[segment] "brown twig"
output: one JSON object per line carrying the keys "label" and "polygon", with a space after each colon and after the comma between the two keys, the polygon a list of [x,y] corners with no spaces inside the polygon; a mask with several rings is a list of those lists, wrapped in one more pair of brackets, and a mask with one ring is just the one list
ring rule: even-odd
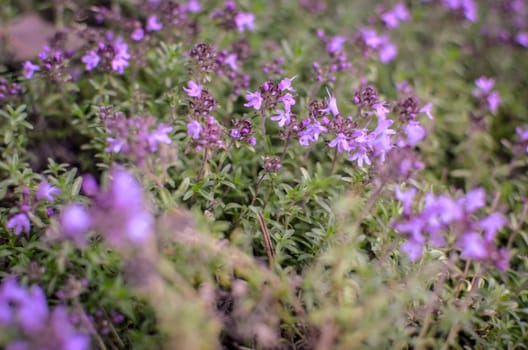
{"label": "brown twig", "polygon": [[265,220],[263,216],[259,210],[257,213],[257,219],[259,223],[260,227],[262,231],[263,237],[264,242],[267,255],[268,255],[269,265],[272,266],[274,255],[271,239],[269,232],[266,225]]}

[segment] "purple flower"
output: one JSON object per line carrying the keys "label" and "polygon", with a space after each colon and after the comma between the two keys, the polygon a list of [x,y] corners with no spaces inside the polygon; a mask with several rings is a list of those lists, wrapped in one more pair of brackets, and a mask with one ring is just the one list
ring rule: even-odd
{"label": "purple flower", "polygon": [[202,133],[203,129],[202,125],[197,121],[195,120],[191,120],[187,125],[187,132],[189,136],[196,140],[200,138],[200,134]]}
{"label": "purple flower", "polygon": [[230,67],[233,71],[237,71],[238,67],[237,66],[237,55],[233,53],[234,54],[229,54],[224,60],[224,64],[229,65]]}
{"label": "purple flower", "polygon": [[307,125],[305,130],[304,130],[299,133],[300,137],[299,142],[302,146],[308,146],[311,142],[315,142],[317,141],[320,134],[327,131],[327,128],[324,127],[317,121],[314,122]]}
{"label": "purple flower", "polygon": [[464,11],[464,14],[467,20],[474,22],[477,20],[478,16],[478,10],[477,6],[473,0],[462,0],[462,7]]}
{"label": "purple flower", "polygon": [[331,54],[337,54],[343,51],[343,49],[344,43],[348,40],[344,37],[339,36],[335,36],[330,39],[330,40],[327,46],[327,51]]}
{"label": "purple flower", "polygon": [[327,91],[328,95],[328,104],[327,108],[321,109],[320,112],[322,113],[326,113],[330,112],[335,117],[336,117],[341,114],[340,113],[338,109],[337,104],[336,98]]}
{"label": "purple flower", "polygon": [[398,52],[397,46],[392,43],[387,41],[379,50],[379,57],[381,62],[385,64],[388,63],[393,60],[396,56]]}
{"label": "purple flower", "polygon": [[189,81],[188,82],[188,88],[184,87],[183,89],[187,94],[190,97],[195,97],[200,98],[201,96],[202,91],[202,87],[201,85],[196,83],[192,80],[191,80]]}
{"label": "purple flower", "polygon": [[498,109],[499,103],[500,105],[501,99],[499,93],[495,91],[492,91],[487,98],[488,105],[490,109],[491,112],[496,113]]}
{"label": "purple flower", "polygon": [[144,35],[144,30],[141,28],[136,28],[131,35],[131,39],[135,41],[139,41],[143,39]]}
{"label": "purple flower", "polygon": [[263,100],[260,91],[257,91],[253,93],[252,92],[248,92],[245,97],[248,102],[243,106],[247,107],[252,107],[256,110],[260,110],[262,106]]}
{"label": "purple flower", "polygon": [[59,194],[60,190],[59,189],[55,187],[50,185],[48,182],[45,181],[40,184],[38,189],[37,192],[36,197],[39,201],[44,199],[51,203],[53,203],[54,199],[53,196]]}
{"label": "purple flower", "polygon": [[432,105],[433,107],[432,103],[427,103],[426,105],[422,107],[419,111],[419,113],[425,113],[427,117],[431,120],[435,119],[431,113]]}
{"label": "purple flower", "polygon": [[348,159],[351,161],[356,161],[358,166],[363,169],[363,163],[368,164],[366,165],[371,165],[371,161],[369,157],[368,158],[367,150],[364,146],[360,146],[355,149]]}
{"label": "purple flower", "polygon": [[528,129],[523,129],[519,127],[517,127],[516,130],[516,132],[519,137],[521,141],[528,141]]}
{"label": "purple flower", "polygon": [[280,81],[278,85],[278,88],[282,91],[290,91],[295,92],[295,89],[292,88],[292,81],[297,77],[295,76],[291,78],[285,78]]}
{"label": "purple flower", "polygon": [[78,203],[72,203],[63,209],[60,220],[63,234],[67,238],[71,239],[79,245],[83,245],[86,240],[84,236],[92,227],[93,223],[92,217],[84,207]]}
{"label": "purple flower", "polygon": [[481,77],[476,80],[475,79],[475,84],[478,88],[473,91],[473,95],[477,97],[489,94],[493,88],[495,84],[495,80],[491,78]]}
{"label": "purple flower", "polygon": [[128,45],[124,42],[122,38],[118,38],[114,44],[115,55],[111,63],[112,69],[118,73],[123,74],[126,67],[128,67],[129,63],[130,56],[128,52]]}
{"label": "purple flower", "polygon": [[31,227],[30,222],[28,216],[24,213],[19,213],[10,218],[7,223],[7,228],[10,229],[14,230],[15,235],[20,235],[23,230],[25,233],[29,233]]}
{"label": "purple flower", "polygon": [[246,28],[249,30],[254,30],[254,25],[255,15],[251,13],[245,13],[241,12],[237,14],[235,18],[235,22],[238,28],[239,32],[244,32]]}
{"label": "purple flower", "polygon": [[291,112],[287,111],[277,110],[278,115],[272,116],[270,119],[274,121],[277,121],[279,127],[283,127],[291,122]]}
{"label": "purple flower", "polygon": [[23,70],[24,70],[23,74],[26,79],[31,79],[35,71],[39,71],[40,69],[40,67],[36,65],[34,65],[31,61],[27,61],[24,63]]}
{"label": "purple flower", "polygon": [[158,16],[152,15],[148,17],[146,26],[146,30],[149,31],[158,31],[162,29],[163,27],[162,23],[160,23],[157,17]]}
{"label": "purple flower", "polygon": [[293,97],[290,93],[286,93],[278,99],[278,100],[284,104],[284,107],[287,112],[291,111],[291,106],[296,104],[294,103],[296,103],[294,98]]}
{"label": "purple flower", "polygon": [[172,127],[162,124],[160,124],[157,129],[157,130],[148,135],[148,141],[151,152],[153,152],[157,151],[157,143],[171,144],[172,142],[168,135],[173,129]]}
{"label": "purple flower", "polygon": [[232,129],[230,134],[231,136],[232,137],[237,139],[241,137],[240,131],[237,129]]}
{"label": "purple flower", "polygon": [[479,226],[483,229],[485,233],[485,237],[488,242],[492,242],[495,238],[496,234],[506,223],[506,222],[502,214],[498,213],[494,213],[480,221]]}
{"label": "purple flower", "polygon": [[192,13],[196,13],[201,11],[201,6],[198,0],[189,0],[186,6],[187,11],[188,11]]}
{"label": "purple flower", "polygon": [[516,35],[516,42],[522,46],[527,47],[528,47],[528,32],[521,32]]}
{"label": "purple flower", "polygon": [[399,3],[390,11],[382,15],[382,19],[385,24],[387,28],[392,29],[397,27],[400,21],[406,21],[410,19],[410,15],[407,9],[403,3]]}
{"label": "purple flower", "polygon": [[409,121],[403,132],[407,135],[408,143],[410,146],[414,146],[424,139],[426,134],[425,129],[416,121]]}
{"label": "purple flower", "polygon": [[485,207],[486,192],[481,188],[476,188],[467,193],[465,196],[460,198],[458,202],[465,207],[467,212],[471,213],[478,209]]}
{"label": "purple flower", "polygon": [[417,242],[413,240],[409,240],[402,244],[401,248],[402,252],[406,253],[408,256],[410,261],[414,262],[415,261],[419,259],[423,254],[423,243]]}
{"label": "purple flower", "polygon": [[86,70],[89,71],[95,68],[96,68],[100,61],[100,57],[96,52],[92,50],[93,51],[89,51],[86,55],[82,57],[82,62],[86,64]]}
{"label": "purple flower", "polygon": [[344,152],[350,151],[351,149],[347,138],[343,133],[339,133],[334,140],[333,140],[327,145],[331,148],[337,147],[337,150],[339,153]]}
{"label": "purple flower", "polygon": [[380,37],[375,30],[368,28],[366,28],[361,31],[362,35],[366,45],[374,49],[377,49],[382,44],[386,41],[385,38]]}
{"label": "purple flower", "polygon": [[109,152],[118,153],[127,148],[128,144],[127,144],[126,140],[118,139],[109,137],[105,140],[109,143],[109,147],[105,148],[105,152]]}
{"label": "purple flower", "polygon": [[399,185],[395,189],[395,195],[397,199],[401,202],[403,206],[403,210],[404,214],[409,215],[411,212],[413,201],[413,199],[416,193],[416,188],[413,187],[406,191],[402,191]]}
{"label": "purple flower", "polygon": [[461,256],[465,259],[472,259],[481,260],[486,258],[488,254],[486,243],[482,236],[477,233],[473,232],[469,232],[464,234],[458,242],[458,244],[461,248],[462,252]]}

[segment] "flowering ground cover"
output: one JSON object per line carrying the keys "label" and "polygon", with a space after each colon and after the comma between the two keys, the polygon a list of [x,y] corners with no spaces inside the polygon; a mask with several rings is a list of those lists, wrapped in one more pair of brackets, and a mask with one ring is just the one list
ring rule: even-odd
{"label": "flowering ground cover", "polygon": [[332,1],[200,0],[30,1],[2,0],[0,18],[0,347],[11,350],[172,349],[522,349],[528,348],[528,176],[528,2],[524,0]]}

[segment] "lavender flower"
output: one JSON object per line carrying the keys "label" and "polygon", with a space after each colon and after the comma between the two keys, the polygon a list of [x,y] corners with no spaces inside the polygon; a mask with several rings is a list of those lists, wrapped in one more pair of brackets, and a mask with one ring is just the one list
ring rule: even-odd
{"label": "lavender flower", "polygon": [[400,21],[406,21],[410,19],[410,15],[407,9],[403,3],[398,3],[392,10],[387,12],[382,15],[382,19],[385,24],[387,28],[392,29],[398,26]]}
{"label": "lavender flower", "polygon": [[347,40],[347,38],[339,36],[335,36],[330,39],[330,40],[327,46],[327,49],[328,53],[333,54],[337,54],[343,51],[343,48],[344,44]]}
{"label": "lavender flower", "polygon": [[37,200],[47,200],[48,202],[53,203],[54,201],[54,196],[60,193],[59,189],[55,187],[50,185],[48,182],[44,181],[39,186],[36,196]]}
{"label": "lavender flower", "polygon": [[153,132],[149,134],[148,138],[149,148],[150,146],[150,151],[153,152],[157,151],[157,147],[158,143],[171,144],[172,144],[172,141],[168,135],[173,129],[172,127],[162,124],[160,124],[157,129]]}
{"label": "lavender flower", "polygon": [[244,32],[246,28],[247,29],[251,31],[252,30],[254,30],[254,25],[255,15],[251,13],[245,13],[241,12],[236,15],[235,20],[236,25],[239,31],[240,32]]}
{"label": "lavender flower", "polygon": [[192,80],[191,79],[188,83],[188,88],[184,87],[183,89],[187,94],[190,97],[195,97],[200,98],[202,93],[202,89],[203,89],[201,85],[196,83]]}
{"label": "lavender flower", "polygon": [[85,235],[93,226],[93,220],[89,212],[84,207],[84,206],[78,203],[71,203],[63,209],[60,219],[62,230],[64,237],[72,240],[80,246],[84,245],[86,240]]}
{"label": "lavender flower", "polygon": [[187,124],[187,131],[188,135],[192,137],[194,140],[199,139],[203,129],[202,125],[197,121],[195,120],[193,120],[188,123]]}
{"label": "lavender flower", "polygon": [[404,130],[408,140],[408,143],[410,146],[414,146],[424,139],[426,135],[425,129],[416,121],[410,121],[406,126]]}
{"label": "lavender flower", "polygon": [[291,113],[290,111],[286,111],[279,110],[275,111],[279,114],[276,115],[271,117],[270,119],[278,122],[278,126],[282,128],[283,127],[289,124],[291,120]]}
{"label": "lavender flower", "polygon": [[24,213],[19,213],[10,218],[7,223],[7,228],[11,230],[11,229],[14,230],[15,235],[20,235],[23,230],[26,234],[30,232],[31,225],[28,216]]}
{"label": "lavender flower", "polygon": [[93,50],[89,51],[86,55],[81,58],[82,62],[86,64],[86,70],[89,71],[95,68],[96,68],[100,61],[100,56]]}
{"label": "lavender flower", "polygon": [[136,28],[132,33],[131,35],[131,39],[135,41],[140,41],[143,39],[144,35],[145,34],[143,29],[141,28]]}
{"label": "lavender flower", "polygon": [[333,148],[337,147],[337,151],[340,153],[342,152],[346,152],[351,150],[351,148],[348,141],[346,136],[342,133],[339,133],[334,140],[333,140],[327,145],[331,148]]}
{"label": "lavender flower", "polygon": [[39,66],[34,64],[30,61],[26,61],[24,64],[23,68],[24,72],[23,74],[26,79],[31,79],[35,71],[39,71],[40,69],[40,67]]}
{"label": "lavender flower", "polygon": [[129,66],[129,62],[130,56],[128,52],[128,45],[121,39],[123,38],[118,38],[114,44],[115,55],[111,63],[112,69],[118,73],[123,74],[125,68]]}
{"label": "lavender flower", "polygon": [[252,92],[248,92],[245,97],[248,102],[243,106],[247,107],[252,107],[256,110],[260,110],[262,106],[263,99],[261,95],[260,91],[257,91],[253,93]]}
{"label": "lavender flower", "polygon": [[527,47],[528,49],[528,32],[521,32],[516,35],[515,39],[518,44],[524,47]]}
{"label": "lavender flower", "polygon": [[317,141],[321,133],[328,131],[326,127],[322,126],[319,121],[314,121],[308,123],[303,130],[299,134],[300,138],[299,139],[299,143],[303,146],[309,146],[309,144]]}
{"label": "lavender flower", "polygon": [[146,30],[149,31],[158,31],[162,29],[163,27],[162,23],[160,23],[157,17],[158,16],[152,15],[147,19]]}
{"label": "lavender flower", "polygon": [[14,278],[7,278],[0,287],[0,329],[4,326],[18,330],[19,338],[6,345],[8,349],[35,349],[50,350],[54,349],[61,350],[87,350],[91,347],[88,335],[78,332],[72,325],[65,308],[59,306],[50,311],[44,292],[40,287],[34,286],[29,289],[19,286]]}

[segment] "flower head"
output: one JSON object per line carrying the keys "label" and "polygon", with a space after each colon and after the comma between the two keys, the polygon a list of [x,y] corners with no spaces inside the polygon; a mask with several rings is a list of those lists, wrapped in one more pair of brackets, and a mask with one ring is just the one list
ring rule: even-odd
{"label": "flower head", "polygon": [[254,30],[254,25],[255,15],[251,13],[247,13],[241,12],[237,14],[235,18],[235,22],[240,33],[245,31],[245,29],[251,30]]}
{"label": "flower head", "polygon": [[245,97],[248,102],[243,106],[247,107],[252,107],[256,110],[260,110],[262,106],[263,100],[260,91],[257,91],[253,93],[252,92],[248,92]]}
{"label": "flower head", "polygon": [[160,23],[157,16],[153,15],[152,15],[148,17],[146,27],[147,31],[158,31],[162,29],[163,27],[162,23]]}
{"label": "flower head", "polygon": [[36,196],[37,200],[46,200],[51,203],[53,203],[54,199],[53,195],[54,196],[60,193],[59,189],[55,187],[50,185],[48,182],[44,181],[39,186]]}
{"label": "flower head", "polygon": [[35,71],[39,71],[40,69],[40,67],[39,66],[34,64],[30,61],[26,61],[24,64],[23,68],[24,72],[23,74],[26,79],[31,79]]}
{"label": "flower head", "polygon": [[82,62],[85,63],[86,67],[85,67],[87,71],[89,71],[97,67],[100,61],[100,56],[93,50],[89,51],[86,55],[82,57]]}
{"label": "flower head", "polygon": [[7,223],[7,228],[10,229],[14,230],[15,235],[20,235],[23,230],[26,234],[30,232],[31,225],[28,216],[24,213],[19,213],[10,218]]}
{"label": "flower head", "polygon": [[200,98],[202,93],[202,89],[203,89],[202,85],[196,83],[192,80],[191,79],[188,83],[188,88],[184,87],[183,89],[187,94],[190,97],[195,97]]}

